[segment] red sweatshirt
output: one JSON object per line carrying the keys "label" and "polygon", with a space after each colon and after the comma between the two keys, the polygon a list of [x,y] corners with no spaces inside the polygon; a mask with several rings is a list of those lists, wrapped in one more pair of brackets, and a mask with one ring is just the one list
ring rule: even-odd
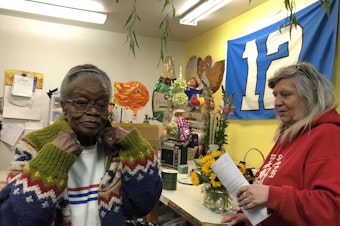
{"label": "red sweatshirt", "polygon": [[326,112],[314,122],[311,131],[303,133],[290,143],[276,143],[264,162],[256,176],[256,182],[270,186],[267,208],[272,215],[260,224],[262,226],[320,226],[324,225],[331,226],[340,226],[340,115],[333,109]]}

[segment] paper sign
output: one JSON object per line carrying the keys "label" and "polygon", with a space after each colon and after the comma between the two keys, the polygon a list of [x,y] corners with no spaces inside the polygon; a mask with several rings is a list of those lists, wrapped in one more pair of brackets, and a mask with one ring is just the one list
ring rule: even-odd
{"label": "paper sign", "polygon": [[32,97],[34,86],[34,77],[30,76],[24,76],[19,74],[15,74],[14,76],[12,88],[11,93],[12,95],[26,97]]}
{"label": "paper sign", "polygon": [[8,69],[6,70],[5,85],[4,94],[3,117],[6,118],[24,119],[33,120],[41,120],[41,108],[43,101],[43,79],[44,75],[41,73],[25,71]]}
{"label": "paper sign", "polygon": [[[211,167],[212,169],[225,187],[231,194],[236,201],[237,197],[236,195],[239,188],[245,185],[249,185],[248,181],[245,178],[227,153],[224,153]],[[247,210],[241,208],[253,226],[258,224],[271,215],[267,213],[267,208],[261,206]]]}
{"label": "paper sign", "polygon": [[18,123],[3,123],[3,127],[1,131],[1,140],[6,143],[12,146],[14,146],[22,134],[24,130],[24,126],[22,124]]}

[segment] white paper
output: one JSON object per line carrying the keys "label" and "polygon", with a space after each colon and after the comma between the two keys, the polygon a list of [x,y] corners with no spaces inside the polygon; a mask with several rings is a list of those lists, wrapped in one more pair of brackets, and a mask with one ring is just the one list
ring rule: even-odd
{"label": "white paper", "polygon": [[18,106],[11,103],[10,100],[11,90],[12,86],[8,85],[5,85],[4,96],[4,100],[3,117],[6,118],[22,119],[35,120],[41,120],[41,108],[43,101],[43,90],[41,89],[36,89],[33,96],[31,101],[33,102],[30,107],[28,106],[22,107],[24,106]]}
{"label": "white paper", "polygon": [[[245,178],[230,157],[226,152],[211,166],[212,169],[216,174],[219,179],[226,188],[231,194],[236,201],[237,197],[236,195],[239,188],[245,185],[249,185],[248,181]],[[245,214],[251,223],[253,225],[257,225],[265,219],[271,215],[267,213],[267,209],[264,207],[257,207],[249,210],[241,209]]]}
{"label": "white paper", "polygon": [[15,74],[13,79],[13,83],[11,93],[12,95],[26,97],[32,97],[34,85],[34,77],[30,76],[25,76],[17,74]]}
{"label": "white paper", "polygon": [[118,122],[120,122],[129,123],[133,121],[133,111],[130,109],[120,106],[114,106],[112,112],[112,120]]}
{"label": "white paper", "polygon": [[12,146],[16,145],[15,144],[22,134],[24,130],[24,126],[22,124],[18,123],[3,123],[3,127],[1,131],[1,140],[6,143]]}

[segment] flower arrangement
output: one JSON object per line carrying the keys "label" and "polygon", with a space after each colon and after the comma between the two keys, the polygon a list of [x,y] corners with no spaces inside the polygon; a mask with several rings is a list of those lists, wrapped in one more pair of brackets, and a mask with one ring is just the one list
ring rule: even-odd
{"label": "flower arrangement", "polygon": [[[204,193],[204,200],[203,204],[214,211],[222,212],[231,209],[231,205],[232,201],[231,196],[211,168],[211,167],[220,156],[226,152],[218,150],[210,153],[201,158],[197,161],[195,161],[197,169],[191,171],[190,174],[193,185],[198,186],[203,184],[202,190]],[[252,176],[246,168],[244,162],[240,162],[237,166],[245,178],[251,183],[253,179]]]}
{"label": "flower arrangement", "polygon": [[204,192],[203,205],[215,212],[222,212],[230,210],[232,207],[232,199],[230,194],[222,184],[219,180],[214,172],[212,171],[211,166],[223,153],[222,151],[215,151],[206,155],[200,159],[196,162],[197,169],[190,172],[192,184],[196,186],[203,184],[202,189],[203,194]]}
{"label": "flower arrangement", "polygon": [[215,173],[212,171],[211,166],[223,153],[222,151],[215,151],[211,153],[206,155],[200,159],[196,163],[196,165],[197,169],[190,172],[193,185],[197,186],[203,183],[210,184],[212,188],[213,187],[216,188],[225,189],[222,184],[218,179]]}
{"label": "flower arrangement", "polygon": [[[195,162],[197,169],[190,172],[191,178],[193,185],[197,186],[203,183],[208,184],[212,187],[217,189],[221,189],[223,190],[225,189],[221,182],[219,180],[215,173],[212,171],[211,167],[219,157],[225,153],[226,152],[218,150],[213,152],[206,155]],[[237,166],[240,171],[245,178],[250,182],[253,180],[252,176],[246,168],[245,164],[242,160]]]}
{"label": "flower arrangement", "polygon": [[243,175],[247,180],[250,183],[252,183],[254,178],[253,179],[253,175],[252,172],[247,169],[246,167],[246,163],[244,161],[240,161],[238,165],[237,166],[239,170],[240,170]]}
{"label": "flower arrangement", "polygon": [[234,93],[231,94],[230,97],[227,97],[223,86],[221,87],[222,93],[222,103],[214,113],[215,104],[212,96],[212,92],[208,85],[204,84],[206,91],[205,107],[206,111],[205,118],[205,133],[204,138],[205,146],[207,147],[211,144],[216,144],[218,147],[218,149],[224,151],[223,145],[228,143],[227,139],[227,135],[225,131],[228,126],[229,122],[228,122],[227,118],[234,113],[235,106],[233,104],[235,97]]}

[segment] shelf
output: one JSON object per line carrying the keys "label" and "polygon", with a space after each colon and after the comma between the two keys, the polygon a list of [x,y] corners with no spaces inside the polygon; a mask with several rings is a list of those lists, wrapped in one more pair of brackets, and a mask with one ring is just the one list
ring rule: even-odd
{"label": "shelf", "polygon": [[59,116],[62,112],[61,104],[61,100],[59,95],[52,95],[50,101],[49,118],[49,124],[51,124],[55,121],[56,121]]}

